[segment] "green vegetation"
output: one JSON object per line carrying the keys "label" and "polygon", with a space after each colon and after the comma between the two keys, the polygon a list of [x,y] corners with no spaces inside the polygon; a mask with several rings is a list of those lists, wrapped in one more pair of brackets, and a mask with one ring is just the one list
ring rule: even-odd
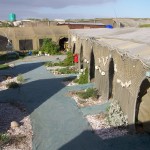
{"label": "green vegetation", "polygon": [[0,27],[14,27],[14,25],[10,22],[2,22],[0,25]]}
{"label": "green vegetation", "polygon": [[60,50],[59,44],[58,46],[54,41],[53,43],[52,39],[47,39],[47,38],[43,40],[43,44],[40,50],[44,53],[46,53],[52,55],[60,54],[59,50]]}
{"label": "green vegetation", "polygon": [[106,120],[109,125],[115,127],[123,126],[127,126],[128,125],[127,116],[123,114],[123,113],[120,106],[119,105],[117,101],[112,101],[108,109],[107,108]]}
{"label": "green vegetation", "polygon": [[52,61],[44,63],[46,64],[44,65],[48,67],[59,66],[70,66],[74,65],[73,59],[73,55],[72,52],[67,52],[67,56],[66,59],[65,59],[62,61],[53,63]]}
{"label": "green vegetation", "polygon": [[150,24],[143,24],[138,26],[141,28],[150,27]]}
{"label": "green vegetation", "polygon": [[48,67],[59,66],[60,66],[61,62],[55,62],[55,63],[51,61],[47,62],[44,64],[44,65]]}
{"label": "green vegetation", "polygon": [[0,70],[8,69],[9,67],[9,65],[5,64],[0,64]]}
{"label": "green vegetation", "polygon": [[66,68],[57,69],[55,70],[59,73],[57,74],[75,74],[79,72],[74,68],[70,67],[64,67]]}
{"label": "green vegetation", "polygon": [[76,83],[80,84],[84,84],[88,83],[88,69],[87,67],[84,71],[83,69],[83,72],[79,73],[79,77],[78,77],[73,81]]}
{"label": "green vegetation", "polygon": [[92,98],[97,98],[98,94],[98,93],[97,89],[93,88],[88,88],[87,90],[78,92],[77,93],[78,96],[83,99],[87,99],[91,97]]}
{"label": "green vegetation", "polygon": [[18,82],[23,83],[25,81],[23,75],[21,74],[20,73],[17,77],[17,81],[20,81]]}
{"label": "green vegetation", "polygon": [[8,88],[18,88],[20,85],[18,83],[14,82],[9,82],[11,83],[7,83],[6,86]]}
{"label": "green vegetation", "polygon": [[32,53],[33,55],[37,55],[39,52],[39,50],[33,50]]}
{"label": "green vegetation", "polygon": [[18,145],[21,143],[19,142],[24,143],[26,140],[26,136],[22,135],[12,135],[14,136],[3,133],[0,133],[0,148],[3,149],[3,145],[4,146],[7,144],[11,144],[9,145],[13,144]]}
{"label": "green vegetation", "polygon": [[10,139],[10,136],[6,134],[2,133],[0,133],[0,145],[2,145],[8,143]]}
{"label": "green vegetation", "polygon": [[0,54],[0,61],[5,61],[7,58],[6,54],[2,54],[1,56]]}

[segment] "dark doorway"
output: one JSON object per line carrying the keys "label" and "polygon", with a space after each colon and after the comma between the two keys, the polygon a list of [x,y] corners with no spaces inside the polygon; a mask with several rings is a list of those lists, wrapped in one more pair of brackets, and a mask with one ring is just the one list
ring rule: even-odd
{"label": "dark doorway", "polygon": [[84,63],[83,56],[83,46],[81,44],[80,57],[80,69],[83,69],[84,68],[83,63]]}
{"label": "dark doorway", "polygon": [[109,99],[113,97],[113,85],[114,71],[114,63],[113,59],[111,59],[109,65]]}
{"label": "dark doorway", "polygon": [[[149,90],[150,86],[150,82],[147,80],[149,79],[145,79],[142,83],[140,87],[140,89],[137,99],[135,113],[135,125],[138,132],[140,128],[141,131],[141,127],[144,131],[143,126],[145,126],[149,125],[150,128],[150,122],[140,121],[141,119],[142,118],[138,116],[143,116],[143,115],[145,116],[149,114],[150,112],[149,106],[150,102],[149,103],[150,97],[150,92]],[[144,107],[140,104],[143,104],[140,102],[144,102]],[[150,129],[149,127],[149,131],[150,133]],[[143,119],[144,121],[144,118]]]}
{"label": "dark doorway", "polygon": [[74,42],[73,49],[73,54],[75,54],[75,44]]}
{"label": "dark doorway", "polygon": [[39,39],[39,48],[41,48],[43,44],[44,39]]}
{"label": "dark doorway", "polygon": [[27,39],[29,40],[19,40],[19,46],[20,50],[33,50],[33,43],[32,39]]}
{"label": "dark doorway", "polygon": [[95,76],[95,59],[94,55],[93,50],[92,50],[90,58],[90,81],[93,82],[94,82]]}
{"label": "dark doorway", "polygon": [[5,51],[6,50],[6,46],[8,42],[8,39],[6,37],[2,36],[0,36],[0,51]]}
{"label": "dark doorway", "polygon": [[68,46],[67,47],[68,42],[67,44],[68,40],[68,38],[64,37],[65,38],[61,38],[59,41],[60,50],[64,50],[62,51],[67,50]]}

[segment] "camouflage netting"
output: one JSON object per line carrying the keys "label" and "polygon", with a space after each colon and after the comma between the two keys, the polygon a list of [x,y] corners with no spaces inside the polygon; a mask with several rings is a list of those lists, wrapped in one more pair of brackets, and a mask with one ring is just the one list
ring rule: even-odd
{"label": "camouflage netting", "polygon": [[[123,112],[128,115],[128,120],[130,124],[135,123],[135,117],[140,121],[138,122],[146,123],[145,127],[144,125],[145,130],[150,131],[147,127],[148,127],[150,120],[150,113],[148,97],[150,99],[148,92],[149,87],[143,87],[148,93],[141,92],[141,85],[144,79],[147,79],[147,73],[149,78],[150,71],[149,73],[150,63],[150,42],[149,37],[150,33],[150,29],[144,28],[129,28],[119,29],[95,29],[73,30],[70,31],[70,41],[78,45],[79,38],[83,40],[84,39],[90,43],[88,47],[91,47],[88,49],[83,46],[84,54],[87,54],[83,56],[86,60],[91,57],[86,55],[90,53],[93,46],[94,55],[95,59],[95,67],[96,73],[95,78],[95,83],[97,88],[104,99],[112,98],[120,102]],[[75,47],[78,48],[78,46]],[[136,106],[139,105],[139,107]],[[135,113],[138,112],[138,114]]]}

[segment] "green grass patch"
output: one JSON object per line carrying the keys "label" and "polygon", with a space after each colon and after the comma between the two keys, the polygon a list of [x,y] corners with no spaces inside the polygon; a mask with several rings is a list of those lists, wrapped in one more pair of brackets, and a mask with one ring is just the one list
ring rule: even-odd
{"label": "green grass patch", "polygon": [[50,62],[46,62],[45,65],[45,66],[49,67],[58,66],[70,66],[74,65],[73,58],[73,53],[71,52],[67,52],[67,56],[65,60],[64,58],[64,60],[59,62],[55,62],[55,63],[51,61]]}
{"label": "green grass patch", "polygon": [[66,67],[65,68],[57,69],[56,71],[60,74],[75,74],[79,72],[74,68]]}
{"label": "green grass patch", "polygon": [[88,88],[88,89],[84,91],[80,91],[76,93],[79,97],[83,99],[87,99],[91,97],[92,98],[97,98],[98,94],[98,90],[95,88]]}
{"label": "green grass patch", "polygon": [[9,67],[9,65],[5,64],[0,64],[0,70],[8,69]]}

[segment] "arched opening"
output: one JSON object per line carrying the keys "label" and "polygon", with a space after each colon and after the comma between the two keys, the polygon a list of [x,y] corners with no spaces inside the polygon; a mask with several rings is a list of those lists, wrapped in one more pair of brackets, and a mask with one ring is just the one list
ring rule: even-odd
{"label": "arched opening", "polygon": [[60,39],[59,42],[60,50],[63,51],[67,51],[68,49],[68,38],[64,37]]}
{"label": "arched opening", "polygon": [[73,49],[73,54],[75,54],[75,44],[74,42]]}
{"label": "arched opening", "polygon": [[95,59],[94,55],[93,50],[92,50],[90,58],[90,81],[93,82],[94,82],[95,76]]}
{"label": "arched opening", "polygon": [[113,97],[113,85],[114,71],[114,63],[113,59],[111,59],[109,65],[109,99]]}
{"label": "arched opening", "polygon": [[0,36],[0,51],[5,51],[6,50],[6,46],[8,42],[8,39],[6,37],[2,36]]}
{"label": "arched opening", "polygon": [[140,87],[140,91],[139,91],[136,103],[135,116],[135,124],[137,131],[141,130],[150,132],[150,107],[149,109],[150,103],[150,83],[148,79],[145,79],[142,83]]}
{"label": "arched opening", "polygon": [[83,55],[83,46],[81,44],[80,57],[80,69],[83,69],[83,62],[84,64]]}

